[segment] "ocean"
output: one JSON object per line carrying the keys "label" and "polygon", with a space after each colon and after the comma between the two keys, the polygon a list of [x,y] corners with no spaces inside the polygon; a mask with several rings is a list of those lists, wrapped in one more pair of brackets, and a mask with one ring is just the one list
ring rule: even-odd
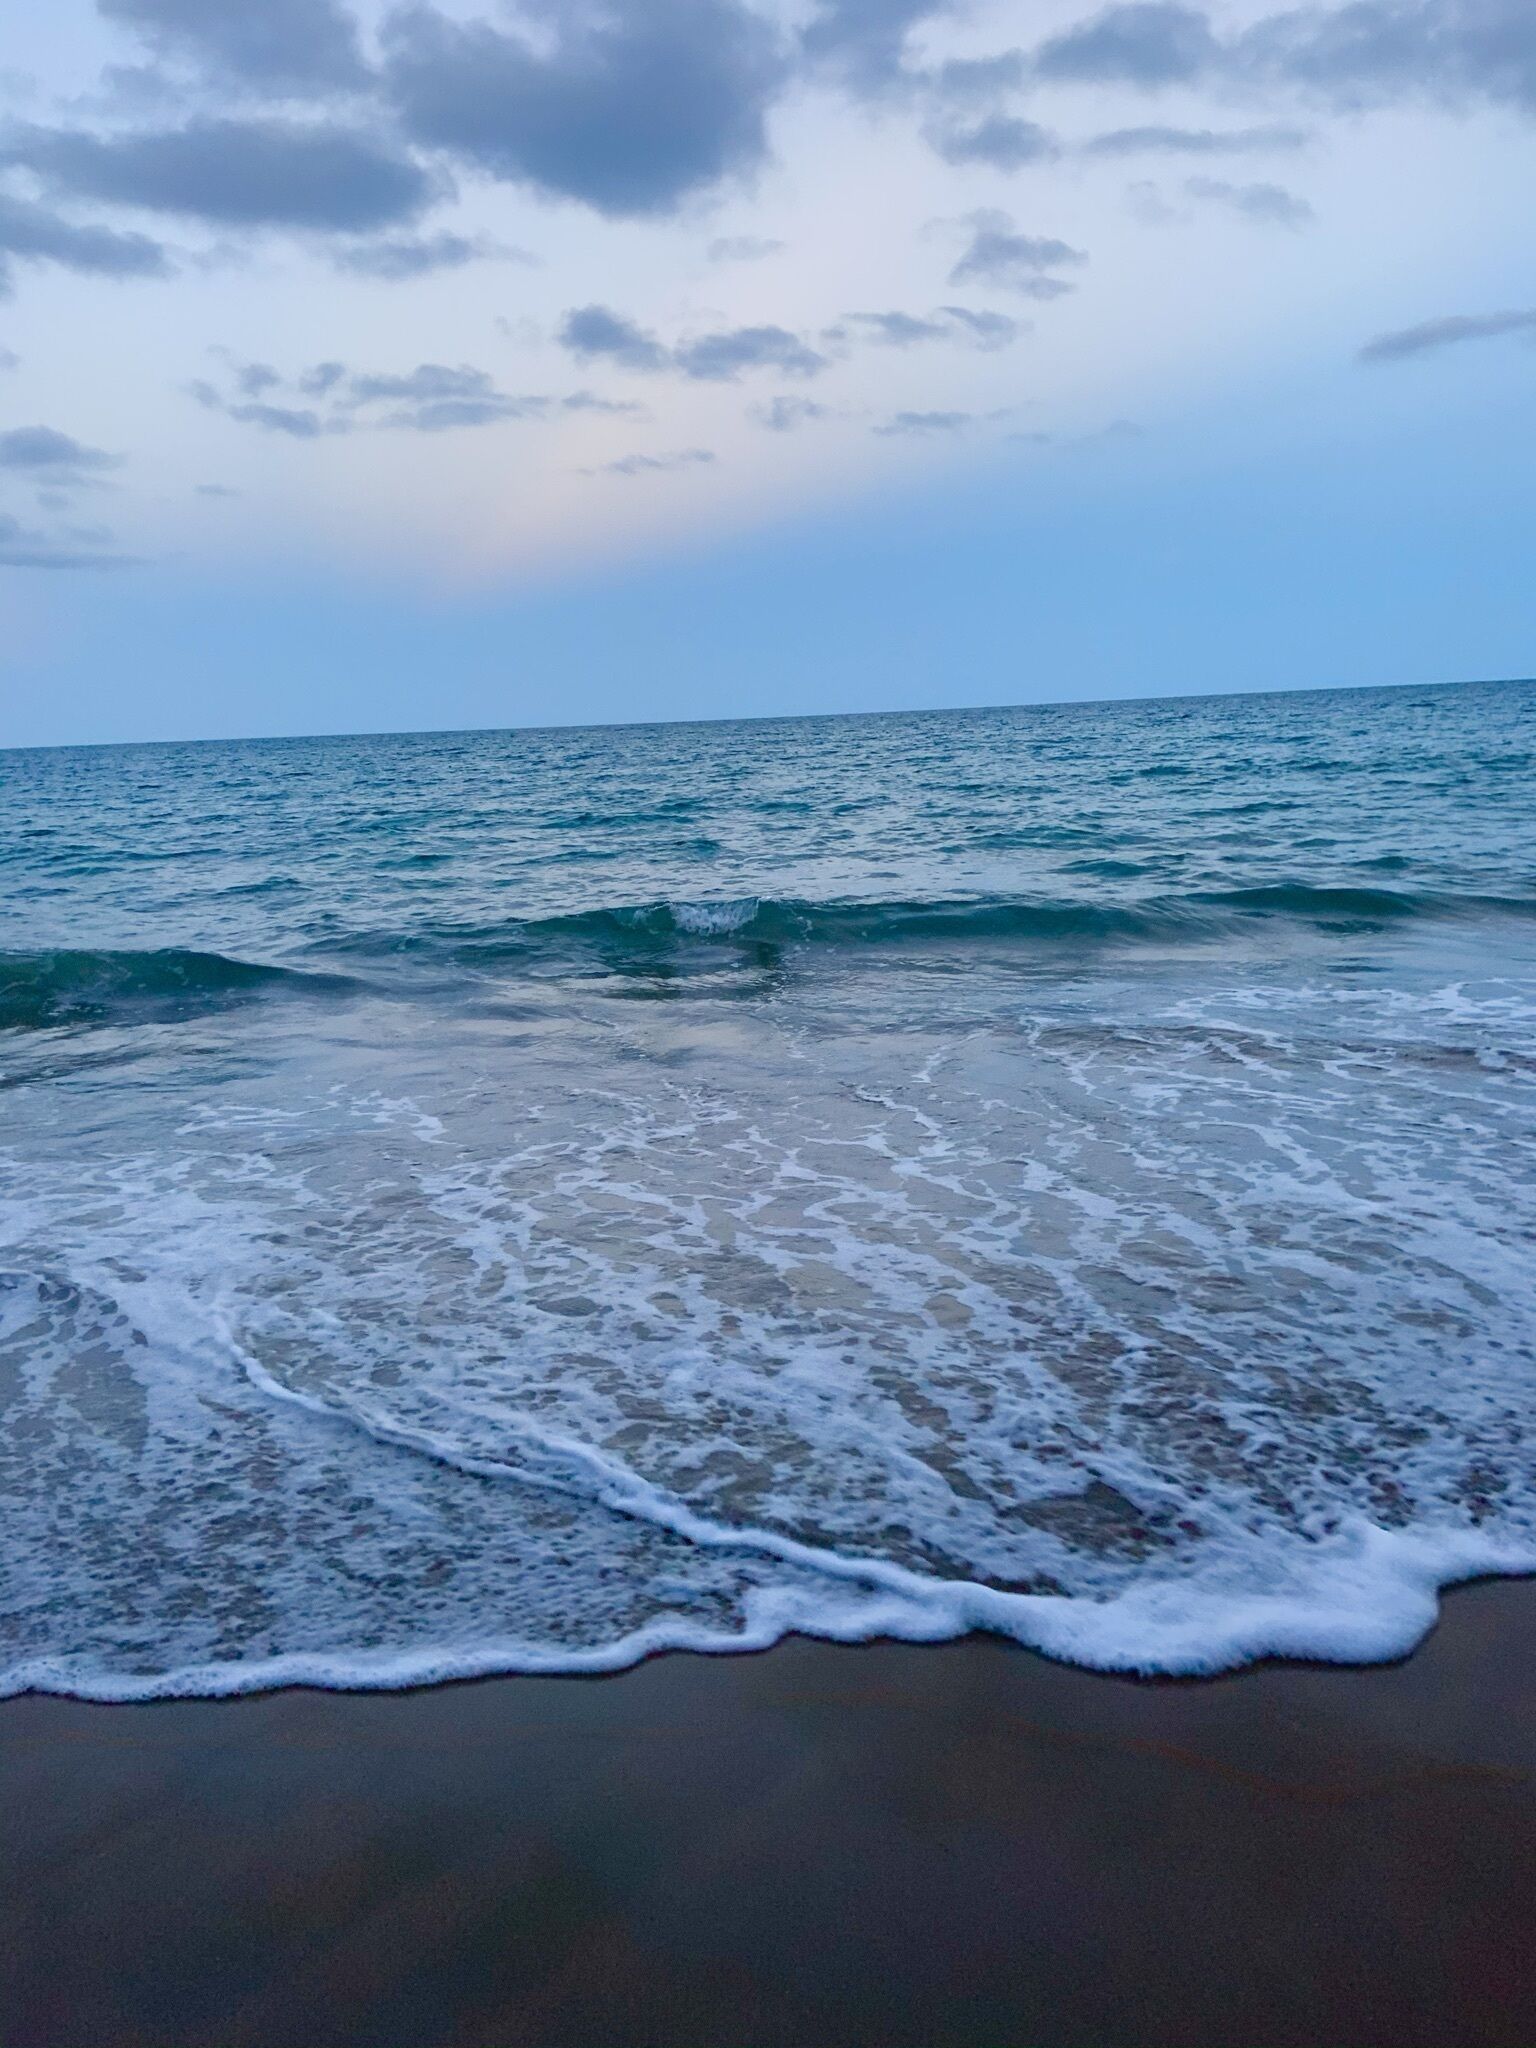
{"label": "ocean", "polygon": [[388,1687],[494,1671],[605,1671],[665,1648],[757,1649],[787,1634],[938,1640],[981,1628],[1102,1669],[1199,1674],[1267,1655],[1383,1660],[1422,1637],[1447,1581],[1536,1565],[1536,689],[1517,683],[781,721],[45,750],[0,755],[0,1687],[117,1699],[313,1684]]}

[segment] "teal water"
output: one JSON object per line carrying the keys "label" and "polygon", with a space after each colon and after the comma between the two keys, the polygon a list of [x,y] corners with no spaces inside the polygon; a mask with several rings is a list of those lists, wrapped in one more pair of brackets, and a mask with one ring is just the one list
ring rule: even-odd
{"label": "teal water", "polygon": [[278,1683],[395,1684],[489,1669],[606,1669],[663,1646],[752,1647],[791,1630],[933,1638],[989,1627],[1089,1664],[1207,1670],[1266,1653],[1381,1658],[1413,1643],[1449,1578],[1536,1568],[1536,685],[1507,684],[782,722],[9,752],[0,774],[0,1684],[121,1697]]}

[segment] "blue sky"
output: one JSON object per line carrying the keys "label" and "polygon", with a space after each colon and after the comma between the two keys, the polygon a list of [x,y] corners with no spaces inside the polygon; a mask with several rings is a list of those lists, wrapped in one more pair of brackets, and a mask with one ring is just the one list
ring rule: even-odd
{"label": "blue sky", "polygon": [[368,6],[325,0],[61,0],[0,43],[0,744],[799,712],[1507,675],[1535,668],[1536,286],[1528,199],[1536,171],[1536,13],[1525,0],[1356,0],[1346,8],[828,0],[794,8],[723,0]]}

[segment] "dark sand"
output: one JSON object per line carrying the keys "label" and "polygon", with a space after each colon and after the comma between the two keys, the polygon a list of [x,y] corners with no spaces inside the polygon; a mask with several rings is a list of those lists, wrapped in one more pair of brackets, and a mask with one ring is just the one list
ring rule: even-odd
{"label": "dark sand", "polygon": [[234,1702],[111,1707],[35,1698],[0,1705],[6,1875],[0,1912],[0,2038],[6,2048],[386,2044],[644,2044],[644,2048],[712,2048],[712,2044],[1192,2044],[1220,2048],[1536,2045],[1536,1584],[1472,1586],[1448,1597],[1442,1627],[1406,1665],[1369,1671],[1275,1666],[1208,1683],[1148,1683],[1092,1677],[986,1639],[943,1648],[788,1644],[761,1658],[666,1658],[614,1679],[504,1679],[391,1697],[294,1692]]}

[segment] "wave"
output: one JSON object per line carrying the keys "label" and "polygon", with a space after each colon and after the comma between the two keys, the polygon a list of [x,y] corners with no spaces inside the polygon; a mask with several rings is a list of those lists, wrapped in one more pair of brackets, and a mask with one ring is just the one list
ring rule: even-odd
{"label": "wave", "polygon": [[1530,1577],[1536,1566],[1530,1542],[1459,1527],[1386,1527],[1360,1514],[1337,1518],[1327,1539],[1300,1533],[1278,1555],[1248,1556],[1245,1570],[1200,1574],[1149,1574],[1108,1597],[1019,1591],[965,1578],[935,1576],[895,1562],[701,1514],[600,1447],[547,1431],[527,1417],[510,1417],[503,1456],[476,1456],[451,1441],[354,1404],[337,1404],[285,1384],[245,1350],[222,1325],[226,1352],[256,1394],[323,1426],[476,1480],[560,1495],[660,1530],[695,1548],[774,1562],[787,1570],[743,1592],[738,1626],[708,1624],[667,1611],[598,1643],[537,1642],[487,1631],[449,1642],[403,1641],[389,1648],[341,1639],[327,1650],[220,1656],[152,1670],[45,1652],[0,1668],[0,1699],[33,1692],[115,1702],[241,1695],[301,1684],[332,1690],[391,1690],[506,1673],[585,1674],[617,1672],[670,1650],[722,1654],[763,1651],[794,1634],[847,1644],[887,1639],[932,1644],[983,1632],[1012,1640],[1050,1658],[1092,1670],[1149,1676],[1206,1677],[1272,1658],[1354,1665],[1388,1663],[1408,1655],[1433,1628],[1445,1588],[1484,1577]]}
{"label": "wave", "polygon": [[348,977],[312,973],[200,951],[172,948],[148,950],[57,950],[0,953],[0,1030],[41,1030],[101,1023],[173,1019],[281,992],[337,993],[356,987]]}
{"label": "wave", "polygon": [[1272,918],[1334,929],[1484,915],[1536,917],[1536,899],[1403,892],[1381,888],[1283,883],[1239,889],[1172,894],[1119,903],[1070,898],[1042,899],[995,895],[911,900],[747,897],[715,900],[659,900],[474,926],[427,926],[393,934],[363,934],[324,945],[326,951],[418,955],[471,967],[597,964],[622,971],[696,960],[706,965],[723,951],[765,962],[782,953],[810,948],[1030,946],[1087,947],[1216,940],[1257,919]]}
{"label": "wave", "polygon": [[[1258,919],[1279,919],[1333,930],[1485,915],[1536,918],[1536,899],[1404,892],[1380,888],[1286,883],[1231,890],[1156,896],[1126,903],[999,896],[893,900],[748,897],[611,906],[474,927],[429,924],[394,933],[361,933],[316,944],[315,953],[406,958],[473,969],[508,967],[673,973],[731,962],[766,965],[805,949],[848,952],[903,947],[961,954],[976,948],[1102,949],[1119,946],[1213,942]],[[101,1023],[170,1020],[269,996],[353,994],[362,986],[353,976],[240,959],[209,951],[163,948],[0,952],[0,1031],[39,1030]]]}

